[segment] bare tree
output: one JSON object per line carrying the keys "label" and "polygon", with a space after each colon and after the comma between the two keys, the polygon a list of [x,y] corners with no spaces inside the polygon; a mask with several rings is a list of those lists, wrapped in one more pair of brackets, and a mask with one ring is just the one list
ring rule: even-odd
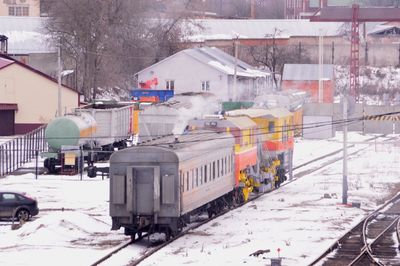
{"label": "bare tree", "polygon": [[257,18],[270,19],[283,19],[284,17],[285,1],[279,0],[255,0],[256,8],[256,16]]}
{"label": "bare tree", "polygon": [[136,0],[132,1],[120,0],[57,0],[45,2],[46,7],[49,17],[46,28],[55,42],[61,45],[63,53],[63,61],[67,64],[74,65],[78,73],[78,87],[80,92],[84,94],[87,100],[96,99],[98,87],[109,88],[117,87],[130,88],[134,80],[133,74],[144,67],[176,52],[179,48],[179,43],[188,32],[182,30],[183,21],[187,21],[193,0],[180,1],[176,0],[170,0],[164,9],[161,5],[157,10],[157,0]]}
{"label": "bare tree", "polygon": [[309,63],[310,61],[309,56],[306,51],[301,45],[297,46],[282,45],[278,45],[278,41],[281,31],[275,27],[274,33],[266,35],[267,39],[264,46],[249,47],[249,53],[253,60],[259,65],[265,66],[271,71],[273,80],[276,86],[278,87],[278,79],[277,75],[282,75],[283,69],[285,63]]}

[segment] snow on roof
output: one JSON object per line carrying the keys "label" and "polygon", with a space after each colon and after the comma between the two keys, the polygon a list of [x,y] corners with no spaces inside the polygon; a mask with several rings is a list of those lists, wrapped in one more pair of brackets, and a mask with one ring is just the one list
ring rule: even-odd
{"label": "snow on roof", "polygon": [[195,33],[187,38],[192,41],[217,40],[231,40],[234,38],[239,37],[239,39],[259,39],[270,38],[275,35],[279,38],[288,38],[296,36],[318,36],[322,33],[325,36],[340,36],[340,30],[343,24],[342,22],[311,22],[308,20],[286,20],[281,19],[269,20],[258,19],[254,20],[226,19],[200,19],[194,21],[203,27],[200,29],[193,29]]}
{"label": "snow on roof", "polygon": [[[214,47],[202,47],[200,48],[187,49],[183,51],[183,52],[204,63],[228,75],[234,75],[235,63],[235,58],[219,49]],[[265,77],[270,74],[264,71],[258,70],[244,62],[238,59],[237,62],[237,75],[245,77]]]}
{"label": "snow on roof", "polygon": [[[235,58],[219,49],[214,47],[204,47],[198,48],[198,47],[181,51],[159,62],[136,73],[136,75],[141,73],[146,70],[156,65],[163,63],[181,53],[183,53],[203,63],[208,65],[217,70],[228,75],[234,75],[235,63]],[[237,60],[237,76],[246,77],[265,77],[271,74],[268,72],[256,69],[250,65],[238,59]]]}
{"label": "snow on roof", "polygon": [[0,69],[1,69],[13,63],[15,62],[13,61],[5,58],[1,58],[0,56]]}
{"label": "snow on roof", "polygon": [[47,41],[48,36],[44,32],[44,24],[47,18],[39,17],[26,17],[4,16],[0,16],[0,35],[4,35],[8,37],[8,54],[19,54],[42,53],[47,53],[54,52],[57,50],[50,45]]}
{"label": "snow on roof", "polygon": [[368,35],[378,34],[386,31],[390,29],[397,28],[399,28],[399,26],[393,25],[388,25],[382,24],[380,25],[376,25],[373,29],[368,32]]}
{"label": "snow on roof", "polygon": [[[319,65],[317,64],[285,64],[283,74],[282,80],[301,80],[299,81],[308,80],[319,80]],[[332,80],[334,76],[334,66],[330,64],[324,64],[323,67],[323,75],[322,79],[327,79]]]}
{"label": "snow on roof", "polygon": [[236,127],[240,129],[244,129],[253,128],[257,126],[258,125],[249,118],[247,117],[227,117],[226,120],[230,122],[236,126]]}
{"label": "snow on roof", "polygon": [[274,108],[270,109],[256,108],[251,108],[247,109],[239,109],[226,112],[228,116],[240,116],[245,115],[251,118],[262,117],[272,117],[277,118],[284,117],[292,115],[292,113],[286,109],[284,108]]}

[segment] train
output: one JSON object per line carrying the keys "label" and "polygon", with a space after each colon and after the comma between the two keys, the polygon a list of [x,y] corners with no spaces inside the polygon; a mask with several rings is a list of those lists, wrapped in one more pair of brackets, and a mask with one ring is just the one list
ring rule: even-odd
{"label": "train", "polygon": [[112,221],[112,230],[124,229],[124,233],[134,239],[145,233],[164,233],[168,239],[177,235],[190,220],[190,216],[201,213],[207,213],[209,218],[225,209],[248,201],[252,194],[264,193],[280,186],[287,178],[289,163],[285,162],[293,150],[293,134],[290,125],[292,117],[287,111],[282,115],[277,115],[270,111],[258,109],[245,109],[225,113],[225,115],[213,115],[191,120],[182,134],[154,138],[138,145],[113,153],[110,158],[110,214]]}
{"label": "train", "polygon": [[92,177],[96,176],[96,169],[94,162],[108,159],[112,152],[117,149],[127,148],[134,134],[134,124],[137,119],[137,114],[135,111],[135,106],[131,103],[97,102],[81,108],[77,108],[71,113],[61,117],[58,117],[49,122],[46,127],[44,137],[48,145],[48,151],[40,155],[45,158],[44,165],[50,174],[75,174],[82,169],[85,159],[88,165],[88,176]]}

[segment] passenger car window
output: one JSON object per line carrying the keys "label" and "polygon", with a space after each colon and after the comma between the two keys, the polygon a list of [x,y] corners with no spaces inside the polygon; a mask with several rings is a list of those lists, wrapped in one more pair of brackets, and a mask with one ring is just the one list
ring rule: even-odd
{"label": "passenger car window", "polygon": [[17,201],[17,199],[15,195],[16,194],[4,193],[3,196],[3,201]]}
{"label": "passenger car window", "polygon": [[18,200],[23,201],[25,198],[24,197],[20,195],[16,195],[18,199]]}

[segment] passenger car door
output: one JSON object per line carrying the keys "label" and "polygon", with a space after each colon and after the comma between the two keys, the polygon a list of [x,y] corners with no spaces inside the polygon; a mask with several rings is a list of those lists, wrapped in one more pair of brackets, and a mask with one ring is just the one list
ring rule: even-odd
{"label": "passenger car door", "polygon": [[19,206],[19,201],[17,197],[14,193],[2,193],[1,195],[0,193],[1,200],[0,198],[1,212],[1,216],[4,217],[12,217],[14,209]]}
{"label": "passenger car door", "polygon": [[0,218],[3,217],[5,217],[5,207],[3,206],[2,193],[0,193]]}

